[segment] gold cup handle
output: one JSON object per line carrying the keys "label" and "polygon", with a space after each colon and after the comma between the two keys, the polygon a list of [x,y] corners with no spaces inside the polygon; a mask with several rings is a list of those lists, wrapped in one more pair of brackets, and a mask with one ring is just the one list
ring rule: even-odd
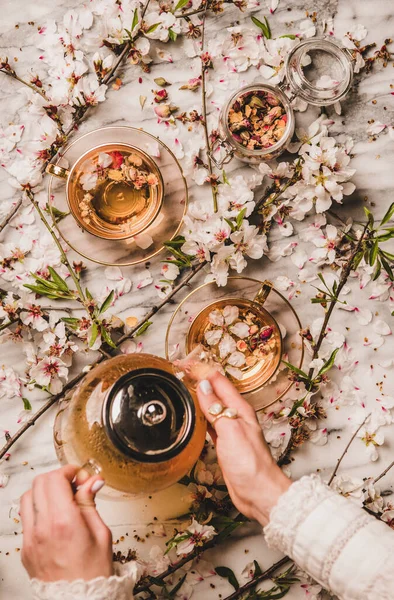
{"label": "gold cup handle", "polygon": [[273,287],[273,285],[270,281],[266,280],[265,280],[262,285],[255,297],[254,301],[262,306],[263,306],[267,299]]}
{"label": "gold cup handle", "polygon": [[69,170],[54,164],[49,164],[46,168],[46,173],[50,174],[56,177],[64,179],[68,179],[67,178],[69,174]]}

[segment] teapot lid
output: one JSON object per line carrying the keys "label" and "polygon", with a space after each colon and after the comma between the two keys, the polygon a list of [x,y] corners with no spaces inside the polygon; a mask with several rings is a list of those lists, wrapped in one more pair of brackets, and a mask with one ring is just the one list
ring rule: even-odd
{"label": "teapot lid", "polygon": [[103,421],[110,439],[116,448],[128,456],[140,462],[160,462],[168,460],[180,453],[188,443],[193,433],[195,422],[195,409],[193,400],[186,386],[175,375],[163,370],[149,367],[133,370],[120,377],[112,387],[104,403],[103,410]]}

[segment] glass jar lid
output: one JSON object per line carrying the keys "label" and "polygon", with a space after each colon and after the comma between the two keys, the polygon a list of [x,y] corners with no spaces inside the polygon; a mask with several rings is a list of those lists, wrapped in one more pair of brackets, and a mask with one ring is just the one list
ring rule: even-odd
{"label": "glass jar lid", "polygon": [[287,57],[285,68],[287,83],[295,97],[299,97],[311,104],[318,105],[329,105],[335,103],[346,95],[350,88],[353,77],[353,69],[351,55],[335,41],[319,38],[315,38],[302,42],[293,48]]}
{"label": "glass jar lid", "polygon": [[193,433],[195,422],[195,411],[193,399],[184,384],[175,376],[163,370],[154,368],[142,368],[130,372],[118,379],[111,389],[104,403],[103,410],[103,419],[109,438],[118,450],[139,462],[160,462],[168,460],[180,453],[188,443]]}

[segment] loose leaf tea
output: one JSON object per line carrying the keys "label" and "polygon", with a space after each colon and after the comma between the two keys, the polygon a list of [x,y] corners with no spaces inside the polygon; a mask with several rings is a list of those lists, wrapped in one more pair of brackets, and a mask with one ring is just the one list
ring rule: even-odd
{"label": "loose leaf tea", "polygon": [[260,150],[269,148],[281,139],[285,131],[287,123],[287,115],[284,107],[278,97],[268,91],[260,90],[254,90],[241,95],[234,101],[229,110],[228,117],[228,126],[234,140],[241,144],[249,150]]}

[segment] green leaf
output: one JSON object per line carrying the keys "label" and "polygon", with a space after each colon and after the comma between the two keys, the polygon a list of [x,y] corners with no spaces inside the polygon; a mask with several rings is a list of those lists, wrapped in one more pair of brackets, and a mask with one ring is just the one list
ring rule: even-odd
{"label": "green leaf", "polygon": [[177,37],[177,33],[175,32],[170,28],[168,30],[169,37],[172,41],[176,41]]}
{"label": "green leaf", "polygon": [[56,293],[56,291],[52,290],[51,291],[41,286],[37,286],[30,284],[24,284],[24,287],[31,290],[32,291],[38,295],[47,297],[47,298],[51,299],[55,299],[64,298],[65,296],[64,295],[60,293]]}
{"label": "green leaf", "polygon": [[147,321],[139,328],[135,334],[135,337],[138,337],[145,333],[152,323],[151,321]]}
{"label": "green leaf", "polygon": [[48,270],[51,276],[53,281],[57,286],[58,288],[68,292],[69,288],[66,282],[52,267],[48,266]]}
{"label": "green leaf", "polygon": [[30,274],[34,277],[34,278],[36,282],[40,283],[41,285],[49,290],[58,290],[58,288],[57,284],[49,280],[44,279],[40,277],[33,273]]}
{"label": "green leaf", "polygon": [[102,338],[110,347],[115,348],[116,348],[116,346],[111,337],[103,325],[101,325],[100,329]]}
{"label": "green leaf", "polygon": [[149,27],[149,29],[144,33],[148,34],[153,32],[157,29],[160,24],[160,22],[156,23]]}
{"label": "green leaf", "polygon": [[149,581],[153,584],[158,586],[161,587],[165,586],[165,582],[163,580],[153,576],[149,576]]}
{"label": "green leaf", "polygon": [[356,271],[363,257],[363,252],[361,251],[359,252],[358,252],[354,258],[353,265],[352,269]]}
{"label": "green leaf", "polygon": [[174,598],[176,594],[182,586],[185,581],[186,577],[187,577],[187,573],[183,575],[183,576],[179,581],[171,590],[169,594],[170,598]]}
{"label": "green leaf", "polygon": [[293,34],[288,34],[284,35],[278,37],[280,38],[288,38],[294,40],[295,40],[297,36]]}
{"label": "green leaf", "polygon": [[374,218],[370,210],[366,207],[364,207],[364,212],[368,220],[368,223],[370,227],[373,227],[374,223]]}
{"label": "green leaf", "polygon": [[272,35],[269,23],[265,15],[264,17],[265,25],[266,25],[268,32],[268,39],[271,39]]}
{"label": "green leaf", "polygon": [[53,206],[49,207],[49,205],[47,205],[45,209],[46,213],[52,214],[52,216],[56,222],[56,223],[60,222],[63,218],[67,217],[70,213],[71,212],[64,212],[60,210]]}
{"label": "green leaf", "polygon": [[333,351],[328,359],[323,365],[317,375],[318,376],[322,375],[329,371],[333,366],[335,361],[336,356],[339,350],[339,348],[338,348]]}
{"label": "green leaf", "polygon": [[230,220],[224,217],[224,219],[229,226],[230,226],[231,232],[232,232],[236,231],[236,227],[235,227],[233,222]]}
{"label": "green leaf", "polygon": [[245,216],[246,212],[247,209],[245,208],[240,211],[236,218],[236,223],[237,229],[240,229],[241,226]]}
{"label": "green leaf", "polygon": [[190,0],[179,0],[174,9],[174,13],[175,12],[182,9],[183,8],[188,4]]}
{"label": "green leaf", "polygon": [[373,244],[372,249],[370,253],[369,259],[369,263],[372,267],[374,265],[377,257],[379,248],[377,239],[375,240]]}
{"label": "green leaf", "polygon": [[134,11],[132,24],[131,29],[131,31],[133,31],[138,22],[138,12],[137,7]]}
{"label": "green leaf", "polygon": [[381,273],[381,262],[379,258],[378,258],[376,262],[376,266],[372,277],[372,280],[375,281],[377,280]]}
{"label": "green leaf", "polygon": [[111,290],[111,291],[107,297],[104,301],[99,310],[99,315],[103,313],[109,308],[112,303],[114,296],[114,290]]}
{"label": "green leaf", "polygon": [[88,299],[89,300],[93,300],[93,296],[92,295],[88,289],[87,287],[85,290],[86,296]]}
{"label": "green leaf", "polygon": [[255,559],[253,562],[255,570],[254,571],[254,579],[262,574],[262,570],[259,564]]}
{"label": "green leaf", "polygon": [[185,237],[181,236],[178,236],[172,240],[165,242],[164,244],[166,248],[178,248],[182,246],[186,241]]}
{"label": "green leaf", "polygon": [[89,343],[89,347],[91,348],[94,344],[97,338],[99,330],[96,322],[93,322],[92,325],[91,333]]}
{"label": "green leaf", "polygon": [[394,261],[394,254],[392,254],[384,250],[380,250],[380,254],[384,256],[385,258],[389,260]]}
{"label": "green leaf", "polygon": [[383,233],[376,236],[375,240],[376,240],[379,242],[384,242],[389,240],[393,238],[394,237],[394,233],[389,232],[387,233]]}
{"label": "green leaf", "polygon": [[310,379],[306,373],[297,367],[288,362],[284,360],[282,360],[282,363],[286,365],[289,369],[293,371],[305,379],[309,380]]}
{"label": "green leaf", "polygon": [[298,408],[300,408],[303,404],[306,397],[306,395],[299,400],[295,402],[294,403],[292,408],[289,414],[288,413],[288,418],[292,417],[296,412]]}
{"label": "green leaf", "polygon": [[382,219],[380,223],[380,227],[381,226],[387,223],[391,218],[394,214],[394,201],[390,206]]}
{"label": "green leaf", "polygon": [[391,281],[394,281],[394,276],[393,271],[391,267],[387,261],[383,256],[380,256],[380,259],[384,269],[385,269],[386,273],[388,274]]}
{"label": "green leaf", "polygon": [[268,25],[268,28],[267,25],[263,23],[258,19],[256,17],[252,16],[251,19],[254,24],[262,30],[264,37],[267,37],[265,38],[270,39],[271,35],[271,33]]}
{"label": "green leaf", "polygon": [[230,568],[223,566],[218,566],[220,567],[215,567],[215,570],[218,575],[228,580],[229,583],[233,586],[235,590],[238,590],[240,586],[239,585],[238,581],[234,573]]}
{"label": "green leaf", "polygon": [[24,404],[24,409],[29,411],[29,410],[33,409],[32,408],[30,401],[27,398],[23,397],[22,396],[23,406]]}

